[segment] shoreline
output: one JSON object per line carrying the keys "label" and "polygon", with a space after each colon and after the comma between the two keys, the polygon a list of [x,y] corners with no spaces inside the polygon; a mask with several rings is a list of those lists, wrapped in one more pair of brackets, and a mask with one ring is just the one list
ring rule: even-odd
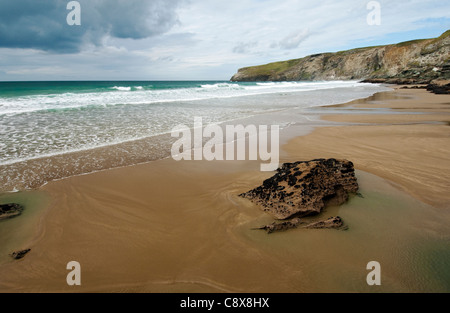
{"label": "shoreline", "polygon": [[[175,140],[168,129],[166,133],[143,138],[138,138],[93,148],[89,148],[68,152],[52,154],[0,165],[0,170],[3,174],[0,179],[1,190],[11,192],[15,190],[30,190],[38,188],[49,182],[81,174],[87,174],[109,169],[140,164],[170,157],[170,149]],[[263,109],[254,111],[250,114],[246,113],[242,116],[221,120],[217,125],[238,124],[272,125],[274,121],[272,117],[276,117],[276,124],[280,125],[294,123],[310,124],[302,114],[310,101],[316,102],[323,91],[319,89],[299,92],[285,92],[217,99],[212,102],[216,108],[220,102],[224,107],[229,106],[246,108],[262,104]],[[328,97],[322,103],[339,103],[343,100],[367,95],[386,88],[374,86],[361,86],[357,90],[349,91],[345,88],[338,88],[325,90]],[[194,120],[189,120],[184,122],[192,130]],[[271,104],[275,102],[279,105],[274,109]],[[197,102],[193,101],[193,106],[204,101]],[[333,95],[331,100],[329,95]]]}
{"label": "shoreline", "polygon": [[[376,150],[380,152],[394,130],[420,127],[419,132],[433,128],[428,134],[432,138],[437,135],[445,142],[449,142],[445,124],[407,124],[423,120],[412,114],[364,114],[364,110],[376,108],[370,97],[401,110],[403,105],[408,106],[401,112],[417,110],[412,106],[423,100],[404,99],[403,104],[394,100],[381,100],[385,93],[335,106],[341,114],[318,115],[335,126],[315,127],[310,134],[293,138],[281,148],[280,163],[318,158],[343,156],[354,162],[364,186],[368,203],[354,198],[344,207],[327,209],[327,214],[338,212],[351,222],[350,232],[317,231],[295,231],[270,236],[247,230],[252,226],[270,222],[271,218],[254,205],[236,196],[240,193],[249,190],[274,174],[259,172],[259,162],[239,161],[232,162],[220,161],[178,162],[166,159],[67,178],[49,183],[38,189],[51,197],[52,204],[42,212],[37,238],[33,242],[33,249],[26,258],[17,263],[9,262],[0,266],[0,292],[19,291],[49,291],[74,292],[65,284],[66,264],[75,258],[83,266],[83,291],[168,292],[256,292],[361,291],[370,290],[355,278],[366,274],[365,267],[358,271],[348,266],[361,259],[350,252],[362,244],[357,237],[367,235],[362,228],[368,217],[358,215],[364,206],[373,205],[385,214],[394,214],[393,221],[388,222],[375,212],[364,212],[376,220],[384,220],[373,231],[385,223],[390,225],[389,231],[394,233],[406,243],[427,241],[419,233],[421,222],[425,221],[424,231],[433,243],[447,240],[450,236],[445,227],[450,219],[447,209],[450,199],[434,185],[424,185],[411,179],[416,185],[415,189],[391,168],[413,164],[400,158],[416,145],[410,142],[408,135],[417,137],[416,132],[398,133],[394,147],[402,143],[402,153],[396,152],[401,164],[391,164],[386,156],[379,164],[370,159]],[[399,90],[386,93],[409,94],[431,102],[435,107],[428,117],[443,120],[450,110],[440,103],[446,96],[422,95],[420,91]],[[408,289],[408,270],[396,277],[397,268],[390,264],[387,269],[389,285],[383,290],[392,291],[416,290],[413,286]],[[437,176],[435,167],[431,168],[445,190],[448,183],[449,160],[444,158]],[[433,157],[438,158],[447,154],[450,145],[420,137],[432,147],[439,148]],[[410,209],[414,214],[405,218],[412,229],[394,225],[401,213],[388,210],[397,207],[404,214]],[[409,194],[438,208],[427,206],[391,187],[389,179]],[[388,259],[381,239],[372,241],[380,255],[375,257]],[[341,147],[346,140],[365,134],[364,141]],[[428,288],[432,290],[450,290],[445,284],[432,282]],[[416,191],[425,186],[425,192],[441,200],[434,202]],[[345,274],[350,277],[349,282],[341,285],[335,280]],[[340,265],[344,270],[330,281],[326,274],[339,270]],[[347,251],[345,258],[350,264],[346,265],[339,259],[340,251]],[[362,115],[368,125],[354,125]],[[319,243],[332,241],[340,250]],[[292,250],[295,244],[301,243],[301,251]],[[325,268],[317,268],[315,262],[324,262]],[[305,249],[313,249],[314,255],[304,254]],[[343,114],[355,109],[361,114]],[[364,172],[375,173],[380,179]],[[356,249],[360,253],[366,250],[361,247]],[[380,132],[380,125],[387,129]],[[417,289],[427,290],[425,285]]]}

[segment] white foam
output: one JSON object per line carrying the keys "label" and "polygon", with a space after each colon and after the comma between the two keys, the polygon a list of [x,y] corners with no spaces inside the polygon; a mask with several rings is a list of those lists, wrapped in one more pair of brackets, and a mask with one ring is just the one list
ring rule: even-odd
{"label": "white foam", "polygon": [[284,92],[296,92],[337,88],[353,87],[361,85],[355,81],[336,81],[334,82],[278,82],[258,83],[254,85],[250,85],[234,83],[225,83],[205,84],[200,87],[194,88],[163,89],[157,90],[152,89],[147,90],[140,86],[135,87],[125,86],[112,86],[113,92],[70,93],[46,95],[41,95],[25,96],[13,98],[0,98],[0,115],[7,115],[27,113],[39,111],[73,109],[95,106],[102,107],[117,105],[126,105],[160,103],[201,100],[236,97],[262,94],[266,94]]}
{"label": "white foam", "polygon": [[111,88],[117,90],[122,91],[131,91],[131,87],[125,87],[115,86]]}

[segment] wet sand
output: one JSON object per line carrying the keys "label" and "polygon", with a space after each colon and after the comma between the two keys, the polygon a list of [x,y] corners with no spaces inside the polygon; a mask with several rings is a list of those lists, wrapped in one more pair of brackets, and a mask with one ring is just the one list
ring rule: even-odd
{"label": "wet sand", "polygon": [[[319,292],[429,292],[450,291],[449,211],[450,163],[450,129],[446,119],[450,120],[449,97],[432,95],[420,90],[400,90],[395,93],[382,93],[369,99],[335,107],[343,112],[323,117],[328,120],[338,122],[338,126],[316,128],[311,134],[295,138],[283,147],[282,162],[324,157],[346,158],[354,162],[364,198],[354,197],[344,206],[328,208],[321,217],[340,215],[349,226],[349,231],[321,230],[297,230],[271,235],[250,228],[269,223],[273,220],[253,204],[237,195],[255,187],[273,174],[259,172],[259,162],[208,162],[204,161],[178,162],[168,159],[74,177],[50,183],[39,189],[49,198],[50,204],[37,215],[22,221],[33,229],[33,239],[11,238],[20,248],[33,248],[23,260],[16,261],[0,259],[0,292]],[[369,287],[366,283],[366,264],[374,259],[382,264],[382,287]],[[69,287],[66,283],[66,264],[71,261],[79,261],[82,272],[82,287]],[[391,114],[363,114],[362,109],[394,108]],[[342,125],[348,123],[372,123],[368,125]],[[345,113],[356,108],[358,114],[350,115]],[[22,195],[8,195],[8,201]],[[419,115],[407,112],[426,112]]]}

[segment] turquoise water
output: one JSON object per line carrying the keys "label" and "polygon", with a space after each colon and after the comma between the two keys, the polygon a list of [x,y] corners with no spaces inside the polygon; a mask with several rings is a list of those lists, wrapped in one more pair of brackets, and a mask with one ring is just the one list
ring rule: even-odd
{"label": "turquoise water", "polygon": [[[211,85],[223,83],[229,83],[224,81],[46,81],[38,82],[0,82],[0,91],[3,97],[31,96],[32,95],[51,95],[69,93],[69,92],[76,93],[109,92],[113,92],[122,88],[125,90],[135,91],[140,90],[159,90],[170,89],[193,88],[200,88],[204,85]],[[246,86],[251,86],[256,83],[240,83],[239,85]]]}

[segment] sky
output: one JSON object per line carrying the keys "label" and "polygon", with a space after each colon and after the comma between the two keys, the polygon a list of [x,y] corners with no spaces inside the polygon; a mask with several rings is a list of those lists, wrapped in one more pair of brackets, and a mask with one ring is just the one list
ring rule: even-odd
{"label": "sky", "polygon": [[[298,58],[317,53],[338,51],[360,47],[396,43],[413,39],[437,37],[450,28],[450,0],[381,0],[377,1],[355,0],[145,0],[78,0],[80,11],[72,6],[68,7],[70,0],[0,0],[0,81],[69,80],[227,80],[242,67]],[[70,21],[79,19],[80,25],[68,25]],[[368,15],[370,21],[379,16],[379,23],[368,22]]]}

